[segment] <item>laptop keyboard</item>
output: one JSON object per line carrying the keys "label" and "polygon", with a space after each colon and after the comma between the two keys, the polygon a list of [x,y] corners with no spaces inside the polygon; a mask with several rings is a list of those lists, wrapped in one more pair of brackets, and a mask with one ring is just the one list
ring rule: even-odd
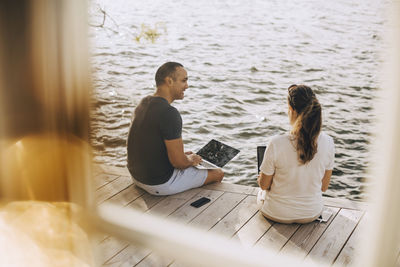
{"label": "laptop keyboard", "polygon": [[216,166],[210,163],[203,160],[199,165],[207,169],[213,169],[217,168]]}

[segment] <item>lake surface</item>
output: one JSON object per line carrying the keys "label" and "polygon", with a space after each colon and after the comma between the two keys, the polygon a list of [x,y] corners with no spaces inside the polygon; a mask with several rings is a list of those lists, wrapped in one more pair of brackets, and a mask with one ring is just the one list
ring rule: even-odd
{"label": "lake surface", "polygon": [[[369,151],[375,129],[374,124],[376,116],[373,108],[377,99],[382,58],[384,28],[386,23],[385,12],[387,1],[369,0],[347,1],[303,0],[293,1],[263,0],[241,1],[237,0],[181,1],[152,0],[147,2],[116,0],[98,0],[90,3],[91,24],[98,25],[104,20],[101,8],[107,13],[103,27],[90,27],[91,32],[94,91],[92,130],[91,140],[94,148],[94,158],[96,162],[122,167],[126,166],[126,140],[133,110],[143,97],[154,93],[155,87],[154,76],[158,66],[167,61],[176,61],[182,63],[188,71],[189,85],[183,100],[172,103],[181,113],[183,120],[183,136],[186,150],[196,151],[213,138],[220,140],[242,151],[224,167],[226,181],[234,183],[256,186],[257,169],[256,146],[267,144],[271,136],[289,131],[286,99],[288,86],[292,84],[305,84],[314,89],[323,109],[323,130],[334,138],[336,151],[335,166],[330,187],[325,195],[353,199],[365,198],[364,188],[370,183],[367,171],[369,164]],[[150,28],[160,35],[152,41],[143,36]]]}

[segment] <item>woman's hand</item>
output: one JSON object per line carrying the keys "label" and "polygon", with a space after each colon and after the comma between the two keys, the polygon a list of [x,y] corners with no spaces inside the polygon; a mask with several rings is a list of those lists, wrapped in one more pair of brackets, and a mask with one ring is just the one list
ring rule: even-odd
{"label": "woman's hand", "polygon": [[258,179],[258,183],[261,189],[264,190],[270,190],[273,180],[274,173],[273,175],[267,175],[262,172],[261,171]]}
{"label": "woman's hand", "polygon": [[322,179],[322,184],[321,188],[322,192],[325,192],[328,188],[330,181],[331,176],[332,174],[332,170],[326,170],[324,174],[324,177]]}
{"label": "woman's hand", "polygon": [[264,203],[266,196],[266,191],[264,190],[259,189],[259,193],[258,191],[256,202],[259,209],[261,208]]}

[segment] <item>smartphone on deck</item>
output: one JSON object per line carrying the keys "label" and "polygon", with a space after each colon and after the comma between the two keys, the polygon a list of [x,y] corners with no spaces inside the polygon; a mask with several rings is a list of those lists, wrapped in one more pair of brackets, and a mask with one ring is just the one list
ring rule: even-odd
{"label": "smartphone on deck", "polygon": [[198,208],[202,206],[211,201],[210,199],[206,197],[203,197],[191,203],[190,205],[194,207]]}

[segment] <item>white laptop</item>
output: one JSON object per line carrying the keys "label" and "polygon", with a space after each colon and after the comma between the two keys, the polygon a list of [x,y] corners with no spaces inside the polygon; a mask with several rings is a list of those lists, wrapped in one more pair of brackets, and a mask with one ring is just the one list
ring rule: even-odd
{"label": "white laptop", "polygon": [[196,153],[203,158],[202,162],[195,168],[202,169],[212,169],[221,168],[225,165],[232,159],[241,151],[225,144],[214,139],[210,141]]}

